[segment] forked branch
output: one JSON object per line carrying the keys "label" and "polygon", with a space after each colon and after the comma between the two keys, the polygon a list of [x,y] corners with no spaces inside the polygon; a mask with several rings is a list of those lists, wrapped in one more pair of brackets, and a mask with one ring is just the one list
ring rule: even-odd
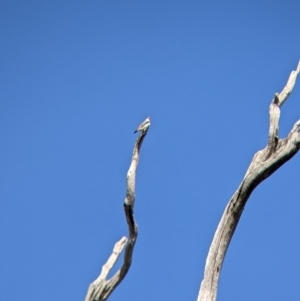
{"label": "forked branch", "polygon": [[298,75],[300,71],[300,60],[295,71],[292,71],[286,85],[280,94],[276,93],[274,98],[271,103],[269,111],[270,118],[268,144],[264,149],[257,152],[254,156],[250,164],[243,180],[227,205],[219,223],[211,244],[206,261],[204,275],[198,295],[197,301],[215,301],[217,296],[218,282],[224,258],[230,242],[238,223],[246,203],[254,189],[265,179],[271,175],[297,153],[300,148],[300,120],[297,121],[286,138],[280,140],[278,136],[280,112],[280,108],[291,93],[295,84]]}
{"label": "forked branch", "polygon": [[[124,209],[129,231],[129,239],[122,237],[115,245],[112,253],[106,264],[102,267],[102,271],[96,280],[90,284],[85,300],[86,301],[102,301],[107,300],[110,295],[126,275],[131,265],[133,252],[138,233],[138,228],[133,214],[135,199],[135,184],[136,170],[138,165],[140,149],[147,132],[148,131],[142,131],[136,141],[133,152],[131,164],[128,171],[126,185],[127,183],[126,196],[124,204]],[[122,266],[110,279],[106,279],[110,271],[114,265],[123,249],[126,244],[124,255],[124,258]]]}

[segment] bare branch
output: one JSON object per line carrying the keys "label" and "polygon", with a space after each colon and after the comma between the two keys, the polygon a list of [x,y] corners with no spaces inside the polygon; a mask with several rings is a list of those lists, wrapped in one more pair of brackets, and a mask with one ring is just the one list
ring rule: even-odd
{"label": "bare branch", "polygon": [[[86,301],[102,301],[107,300],[110,295],[127,274],[131,265],[134,246],[138,235],[138,228],[133,214],[135,199],[135,184],[136,170],[138,165],[140,148],[147,133],[147,131],[142,131],[136,141],[133,152],[131,164],[127,174],[126,184],[127,182],[126,196],[124,204],[124,210],[129,231],[129,238],[128,243],[126,237],[121,238],[121,240],[116,243],[114,247],[113,252],[107,262],[102,268],[101,274],[98,277],[94,282],[90,284],[85,300]],[[117,260],[125,245],[126,244],[124,255],[124,260],[122,266],[114,275],[110,280],[105,280],[109,272],[112,268]]]}
{"label": "bare branch", "polygon": [[296,69],[296,70],[292,71],[287,82],[285,87],[283,89],[280,94],[276,93],[270,105],[269,111],[270,119],[269,136],[268,143],[269,151],[267,155],[268,155],[273,152],[276,147],[278,140],[279,121],[280,115],[280,108],[289,96],[291,93],[295,84],[298,75],[300,71],[300,60]]}
{"label": "bare branch", "polygon": [[259,151],[255,154],[242,182],[228,203],[222,216],[212,241],[208,254],[205,267],[204,275],[198,296],[197,301],[215,301],[217,296],[218,282],[221,269],[228,247],[246,203],[254,189],[264,180],[271,175],[278,169],[295,155],[300,150],[300,120],[295,123],[287,138],[283,139],[278,139],[278,133],[280,113],[280,108],[292,91],[297,77],[300,71],[300,61],[296,70],[291,72],[291,74],[286,85],[280,94],[275,94],[275,98],[272,101],[269,112],[270,116],[269,135],[268,144],[265,149]]}
{"label": "bare branch", "polygon": [[282,105],[291,93],[293,89],[296,82],[297,77],[300,71],[300,62],[299,60],[296,70],[293,70],[290,75],[286,85],[280,94],[278,94],[278,98],[279,102],[278,101],[279,108]]}

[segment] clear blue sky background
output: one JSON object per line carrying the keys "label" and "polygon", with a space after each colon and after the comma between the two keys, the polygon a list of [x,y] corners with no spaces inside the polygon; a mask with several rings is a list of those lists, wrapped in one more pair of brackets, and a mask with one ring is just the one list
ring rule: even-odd
{"label": "clear blue sky background", "polygon": [[[89,284],[97,277],[117,240],[128,233],[123,210],[125,180],[135,140],[134,129],[148,115],[152,117],[152,125],[143,145],[137,177],[135,215],[140,229],[132,266],[127,276],[111,297],[110,301],[129,300],[137,301],[196,300],[210,242],[224,208],[239,184],[255,152],[265,147],[268,133],[268,108],[274,92],[281,91],[291,71],[295,68],[300,57],[300,1],[182,1],[135,1],[100,0],[82,1],[2,1],[0,5],[0,132],[1,147],[0,166],[1,229],[0,284],[0,300],[83,300]],[[299,300],[300,207],[299,154],[258,187],[249,200],[228,251],[222,271],[218,300],[242,301],[263,300]],[[291,96],[282,109],[279,137],[285,137],[300,115],[300,79]]]}

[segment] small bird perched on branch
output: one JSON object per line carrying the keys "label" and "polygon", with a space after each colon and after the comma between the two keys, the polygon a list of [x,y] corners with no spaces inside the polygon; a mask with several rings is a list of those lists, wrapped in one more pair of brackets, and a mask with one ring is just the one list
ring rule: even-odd
{"label": "small bird perched on branch", "polygon": [[134,132],[135,134],[138,131],[145,132],[147,131],[150,125],[150,117],[147,117],[138,127]]}

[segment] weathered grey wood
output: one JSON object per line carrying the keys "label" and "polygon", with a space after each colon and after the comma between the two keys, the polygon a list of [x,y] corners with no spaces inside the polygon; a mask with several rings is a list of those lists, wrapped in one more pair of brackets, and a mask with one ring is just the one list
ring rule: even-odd
{"label": "weathered grey wood", "polygon": [[[127,186],[126,191],[126,196],[124,204],[124,209],[129,231],[129,239],[122,237],[115,245],[112,253],[106,264],[102,267],[102,271],[96,280],[90,284],[85,300],[86,301],[102,301],[107,300],[110,295],[126,275],[131,265],[134,247],[138,233],[138,228],[133,214],[135,199],[135,184],[136,170],[138,165],[140,148],[147,133],[147,131],[142,131],[136,141],[133,152],[131,164],[128,171],[126,182]],[[121,268],[108,281],[106,278],[109,272],[114,265],[123,249],[125,245],[124,260]]]}
{"label": "weathered grey wood", "polygon": [[279,140],[278,135],[280,112],[280,107],[286,100],[291,93],[296,81],[297,76],[300,71],[300,60],[296,70],[292,71],[286,85],[280,94],[276,93],[274,98],[271,103],[269,111],[270,117],[268,144],[265,149],[258,151],[253,158],[243,180],[227,205],[215,233],[207,256],[203,280],[202,280],[198,296],[197,301],[215,301],[217,296],[218,282],[224,258],[230,242],[238,223],[246,203],[254,189],[265,179],[271,175],[298,152],[300,148],[300,120],[297,121],[289,133],[287,138]]}

